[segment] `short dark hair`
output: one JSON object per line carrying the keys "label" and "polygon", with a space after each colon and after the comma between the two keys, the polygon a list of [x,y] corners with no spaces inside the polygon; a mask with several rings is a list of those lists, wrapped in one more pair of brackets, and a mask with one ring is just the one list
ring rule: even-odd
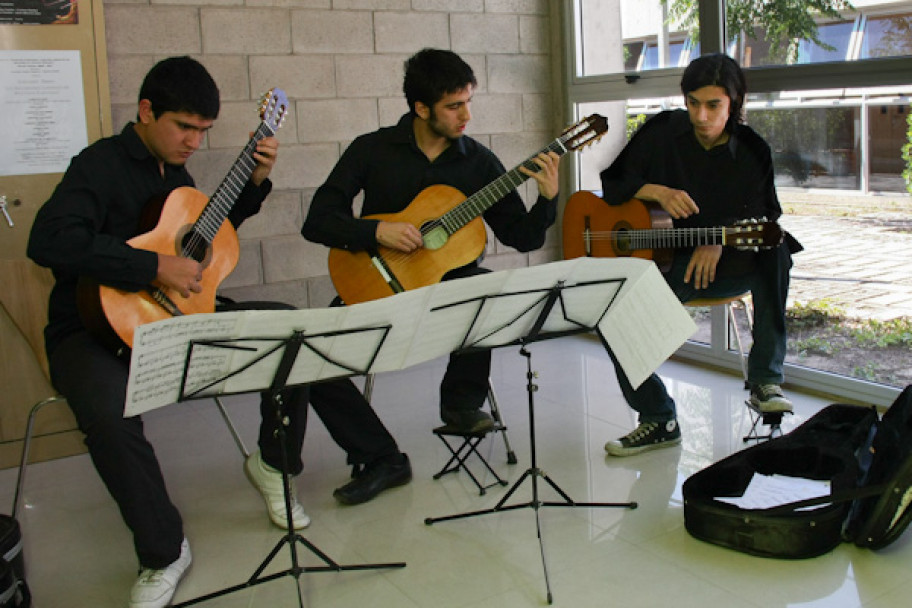
{"label": "short dark hair", "polygon": [[152,111],[157,119],[165,112],[185,112],[213,120],[218,116],[220,105],[218,88],[208,71],[197,61],[187,56],[166,58],[151,68],[145,77],[139,92],[139,100],[146,99],[150,101]]}
{"label": "short dark hair", "polygon": [[729,118],[725,128],[727,132],[732,132],[736,124],[743,121],[742,111],[746,94],[746,80],[743,72],[735,60],[724,54],[719,53],[702,56],[692,61],[685,70],[681,80],[681,90],[683,95],[707,86],[718,86],[724,89],[731,101]]}
{"label": "short dark hair", "polygon": [[403,90],[411,112],[415,114],[415,105],[418,100],[430,108],[447,94],[459,91],[470,85],[474,86],[478,83],[471,67],[455,53],[445,50],[425,48],[414,55],[405,62]]}

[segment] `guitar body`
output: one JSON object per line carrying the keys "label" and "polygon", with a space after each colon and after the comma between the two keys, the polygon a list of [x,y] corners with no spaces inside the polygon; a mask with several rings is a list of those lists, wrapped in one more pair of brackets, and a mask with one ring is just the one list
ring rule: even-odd
{"label": "guitar body", "polygon": [[[435,284],[450,270],[466,265],[477,259],[484,251],[487,236],[482,217],[476,217],[451,235],[442,246],[437,248],[423,247],[411,253],[405,253],[382,247],[378,247],[378,254],[405,291]],[[328,257],[329,272],[337,292],[346,304],[354,304],[386,297],[395,293],[373,262],[370,253],[364,251],[356,252],[332,248]],[[393,222],[407,222],[419,228],[435,220],[464,201],[466,197],[458,189],[442,185],[434,185],[422,190],[404,210],[399,213],[370,215],[364,218]]]}
{"label": "guitar body", "polygon": [[[84,323],[104,344],[117,350],[125,345],[132,348],[134,329],[142,324],[161,320],[175,316],[156,302],[148,291],[130,292],[82,279],[80,283],[79,308]],[[126,241],[132,247],[170,255],[181,255],[182,245],[208,202],[208,198],[201,192],[189,186],[173,190],[164,203],[157,224],[152,230]],[[192,257],[203,264],[202,291],[185,298],[172,289],[155,284],[184,314],[214,312],[216,291],[220,284],[234,269],[239,259],[239,245],[236,233],[229,221],[221,225],[211,244]]]}
{"label": "guitar body", "polygon": [[[656,203],[632,199],[620,205],[610,205],[590,191],[579,191],[570,196],[566,204],[562,219],[562,242],[564,259],[583,257],[636,257],[655,261],[662,272],[667,271],[673,258],[673,249],[634,249],[625,237],[630,231],[672,228],[672,218]],[[585,235],[592,233],[611,233],[611,238],[587,239]]]}

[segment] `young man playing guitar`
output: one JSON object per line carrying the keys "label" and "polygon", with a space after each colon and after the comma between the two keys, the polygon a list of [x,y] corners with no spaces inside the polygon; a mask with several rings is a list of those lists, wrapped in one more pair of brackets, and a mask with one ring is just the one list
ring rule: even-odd
{"label": "young man playing guitar", "polygon": [[[673,219],[675,228],[704,227],[763,217],[775,221],[782,213],[774,185],[770,147],[755,131],[740,122],[747,88],[742,70],[733,59],[717,53],[696,59],[687,67],[680,83],[687,110],[664,111],[651,119],[638,131],[610,167],[602,172],[603,197],[608,204],[618,205],[632,198],[657,202]],[[788,412],[793,408],[780,389],[786,348],[785,309],[792,252],[799,251],[801,246],[788,235],[776,248],[758,252],[739,251],[716,245],[702,245],[692,249],[677,250],[666,280],[682,302],[698,298],[732,296],[751,290],[754,308],[754,340],[747,365],[751,404],[761,412]],[[634,390],[615,361],[619,382],[628,404],[639,413],[639,426],[629,434],[605,445],[610,455],[623,456],[680,443],[681,435],[676,419],[675,404],[656,373]]]}
{"label": "young man playing guitar", "polygon": [[[427,246],[422,234],[412,222],[364,217],[402,212],[426,187],[444,184],[470,197],[506,172],[494,153],[464,133],[471,118],[471,104],[477,82],[471,67],[456,54],[446,50],[424,49],[406,61],[403,89],[410,109],[397,124],[356,138],[342,156],[324,184],[316,191],[301,233],[305,238],[337,249],[355,252],[371,252],[383,247],[403,256]],[[528,211],[518,193],[511,189],[483,213],[483,219],[502,243],[524,252],[543,246],[546,231],[556,219],[559,155],[551,152],[535,156],[533,170],[523,166],[520,171],[537,182],[540,196]],[[492,417],[480,410],[489,391],[490,352],[452,355],[440,388],[440,416],[445,423],[464,431],[481,432],[493,428]],[[488,272],[474,260],[449,269],[441,278],[447,280]],[[361,218],[353,214],[353,200],[363,191]]]}
{"label": "young man playing guitar", "polygon": [[[56,281],[49,302],[49,321],[45,333],[52,383],[68,399],[96,468],[131,531],[141,573],[131,592],[130,608],[157,608],[169,605],[177,585],[192,560],[180,513],[171,501],[153,448],[144,435],[141,418],[123,418],[129,361],[103,345],[84,325],[77,303],[77,284],[82,276],[128,292],[139,292],[154,284],[176,292],[173,299],[177,305],[201,291],[207,270],[194,258],[131,247],[126,241],[140,234],[141,216],[150,199],[162,198],[177,188],[195,185],[184,164],[197,149],[217,117],[220,105],[218,88],[204,67],[189,57],[173,57],[156,64],[146,76],[139,94],[137,120],[126,125],[120,134],[95,142],[73,159],[60,184],[36,216],[27,253],[38,264],[52,268]],[[275,436],[275,412],[270,400],[263,396],[259,449],[246,464],[249,477],[266,499],[270,517],[277,525],[288,526],[282,491],[281,449]],[[259,139],[246,162],[250,175],[228,217],[234,227],[258,211],[272,187],[268,178],[277,156],[278,141],[272,136]],[[294,474],[299,471],[308,395],[305,387],[287,392],[287,448]],[[307,526],[310,520],[292,494],[292,519],[295,529]],[[252,303],[249,307],[265,308],[288,307],[270,303]]]}

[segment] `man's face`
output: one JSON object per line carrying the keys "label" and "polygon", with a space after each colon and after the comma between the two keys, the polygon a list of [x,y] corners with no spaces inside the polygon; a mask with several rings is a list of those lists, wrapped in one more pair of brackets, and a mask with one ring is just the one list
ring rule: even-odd
{"label": "man's face", "polygon": [[214,120],[186,112],[164,112],[156,119],[150,107],[143,108],[144,99],[140,104],[139,118],[142,126],[140,136],[150,151],[159,161],[173,165],[183,165],[200,146],[205,135],[213,124]]}
{"label": "man's face", "polygon": [[428,115],[424,117],[431,131],[439,136],[452,140],[457,139],[463,135],[466,127],[471,118],[470,107],[474,91],[472,86],[468,86],[454,93],[447,93],[429,109],[424,105]]}
{"label": "man's face", "polygon": [[706,86],[686,94],[686,104],[696,137],[701,144],[707,149],[717,144],[722,137],[730,114],[731,101],[724,88],[717,86]]}

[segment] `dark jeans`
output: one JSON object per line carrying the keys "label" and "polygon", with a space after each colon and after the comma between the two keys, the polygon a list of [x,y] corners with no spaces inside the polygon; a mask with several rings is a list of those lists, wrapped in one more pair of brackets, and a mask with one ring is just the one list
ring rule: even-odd
{"label": "dark jeans", "polygon": [[[784,379],[783,368],[786,351],[786,334],[784,317],[785,301],[788,290],[791,256],[783,244],[779,249],[763,254],[757,271],[739,276],[719,277],[705,289],[694,289],[692,283],[685,284],[683,279],[689,259],[687,255],[675,256],[674,262],[665,279],[681,302],[702,298],[730,297],[751,291],[754,310],[753,343],[748,359],[748,382],[756,384],[781,384]],[[634,390],[610,348],[605,344],[614,364],[621,390],[630,407],[639,413],[639,422],[665,422],[676,417],[675,403],[668,393],[662,380],[654,373]]]}

